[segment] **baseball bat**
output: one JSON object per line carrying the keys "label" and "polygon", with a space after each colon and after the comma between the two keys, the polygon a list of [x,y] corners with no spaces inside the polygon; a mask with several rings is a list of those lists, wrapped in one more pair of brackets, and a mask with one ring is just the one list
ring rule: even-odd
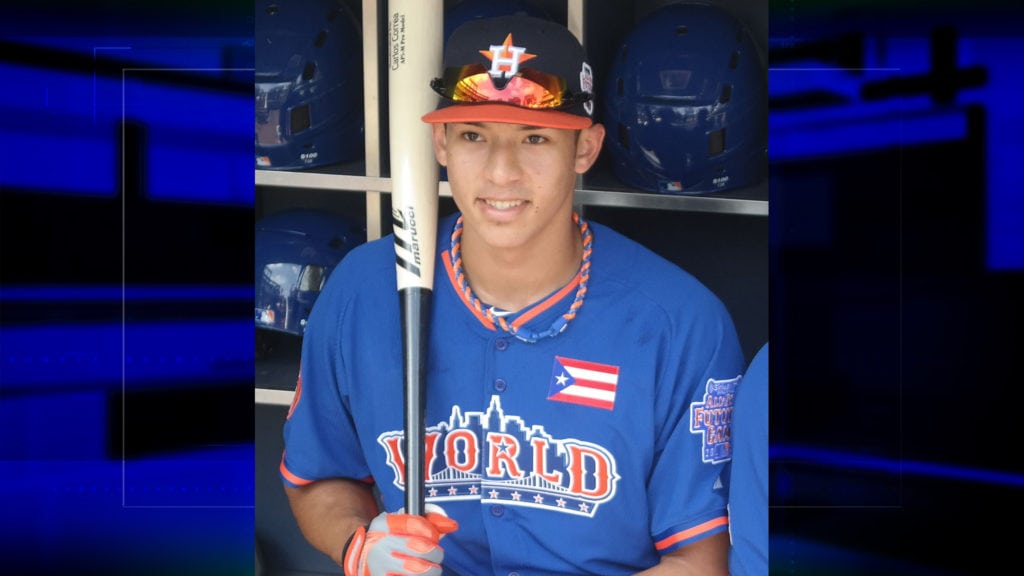
{"label": "baseball bat", "polygon": [[423,515],[425,505],[425,456],[424,452],[426,381],[437,224],[439,168],[434,157],[430,126],[421,121],[421,116],[437,107],[437,98],[430,88],[430,80],[440,75],[443,26],[443,2],[439,0],[388,0],[388,110],[392,196],[392,216],[396,257],[397,289],[400,301],[404,380],[405,472],[405,513]]}

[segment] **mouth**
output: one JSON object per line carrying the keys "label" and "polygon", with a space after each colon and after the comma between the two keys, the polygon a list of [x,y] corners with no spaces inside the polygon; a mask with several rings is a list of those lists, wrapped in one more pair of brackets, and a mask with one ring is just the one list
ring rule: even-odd
{"label": "mouth", "polygon": [[483,199],[483,202],[492,208],[499,210],[507,210],[515,208],[525,204],[526,200],[501,200]]}

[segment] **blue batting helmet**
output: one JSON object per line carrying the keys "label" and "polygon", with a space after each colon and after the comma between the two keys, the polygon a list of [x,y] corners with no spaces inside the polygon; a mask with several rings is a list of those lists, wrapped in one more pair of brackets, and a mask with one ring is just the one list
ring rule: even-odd
{"label": "blue batting helmet", "polygon": [[531,16],[546,19],[551,19],[545,11],[531,3],[523,0],[464,0],[445,11],[444,19],[444,38],[447,39],[456,28],[472,20],[495,17],[516,15]]}
{"label": "blue batting helmet", "polygon": [[331,272],[346,254],[356,246],[365,242],[366,233],[364,228],[339,215],[323,211],[308,209],[293,209],[268,215],[257,222],[255,234],[255,276],[256,280],[255,319],[257,327],[303,336],[310,311]]}
{"label": "blue batting helmet", "polygon": [[689,1],[659,7],[640,21],[617,50],[604,87],[604,122],[607,130],[606,141],[615,175],[628,185],[645,191],[672,194],[701,194],[754,185],[765,176],[767,168],[767,77],[761,55],[748,28],[722,6],[705,2]]}
{"label": "blue batting helmet", "polygon": [[362,44],[360,24],[341,0],[312,0],[290,1],[264,0],[258,4],[255,17],[255,119],[256,168],[269,169],[300,169],[355,160],[364,154],[364,133],[362,75]]}

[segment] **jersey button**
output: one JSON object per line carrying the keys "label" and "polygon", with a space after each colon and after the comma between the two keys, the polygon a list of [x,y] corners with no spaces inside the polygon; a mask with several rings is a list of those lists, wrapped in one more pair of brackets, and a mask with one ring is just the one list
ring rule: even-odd
{"label": "jersey button", "polygon": [[508,386],[507,382],[503,379],[498,379],[494,380],[493,386],[496,391],[500,392],[504,392]]}
{"label": "jersey button", "polygon": [[506,350],[509,346],[509,342],[507,338],[501,338],[496,339],[495,344],[495,348],[500,351]]}
{"label": "jersey button", "polygon": [[493,505],[490,509],[492,516],[499,517],[503,516],[505,511],[503,505]]}
{"label": "jersey button", "polygon": [[519,572],[515,571],[513,571],[509,573],[508,576],[520,576]]}

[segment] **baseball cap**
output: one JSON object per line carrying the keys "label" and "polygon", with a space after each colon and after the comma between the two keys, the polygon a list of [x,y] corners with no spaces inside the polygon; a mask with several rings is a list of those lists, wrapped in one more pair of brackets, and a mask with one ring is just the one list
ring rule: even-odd
{"label": "baseball cap", "polygon": [[446,44],[443,60],[444,74],[431,82],[431,88],[442,96],[439,107],[421,118],[426,123],[467,122],[501,122],[553,128],[578,129],[589,127],[593,122],[593,73],[583,48],[574,35],[558,23],[530,16],[502,16],[493,18],[471,20],[453,31]]}

